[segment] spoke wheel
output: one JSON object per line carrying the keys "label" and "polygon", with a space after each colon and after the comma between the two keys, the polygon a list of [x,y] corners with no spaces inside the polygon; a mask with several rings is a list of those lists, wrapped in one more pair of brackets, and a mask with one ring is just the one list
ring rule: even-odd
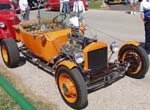
{"label": "spoke wheel", "polygon": [[128,71],[132,74],[138,74],[142,68],[142,61],[141,56],[134,51],[130,50],[129,50],[127,51],[123,54],[122,62],[123,61],[124,62],[128,62],[130,65]]}
{"label": "spoke wheel", "polygon": [[119,52],[119,60],[123,63],[129,63],[130,65],[126,73],[129,76],[135,78],[143,78],[147,72],[149,68],[149,59],[147,54],[144,49],[140,46],[127,45],[122,48],[121,49]]}
{"label": "spoke wheel", "polygon": [[74,109],[82,109],[86,107],[88,103],[87,98],[87,88],[84,80],[83,77],[78,69],[76,68],[70,70],[70,69],[64,66],[60,66],[62,67],[59,67],[56,73],[56,79],[58,86],[59,91],[63,99],[66,103],[67,104]]}
{"label": "spoke wheel", "polygon": [[59,78],[59,83],[60,89],[62,94],[68,102],[73,103],[76,101],[77,97],[77,91],[74,83],[68,74],[64,73],[62,73]]}

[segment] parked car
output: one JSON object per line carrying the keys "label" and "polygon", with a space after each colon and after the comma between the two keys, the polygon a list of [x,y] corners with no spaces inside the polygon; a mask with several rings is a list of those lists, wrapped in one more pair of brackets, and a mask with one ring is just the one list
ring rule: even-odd
{"label": "parked car", "polygon": [[13,3],[7,0],[0,0],[0,40],[6,38],[14,38],[16,37],[14,28],[12,28],[12,25],[18,24],[19,22],[19,20],[16,14],[16,9],[15,11],[14,5]]}
{"label": "parked car", "polygon": [[125,5],[129,4],[129,0],[105,0],[105,2],[111,5],[112,4],[127,4]]}
{"label": "parked car", "polygon": [[[24,57],[37,66],[42,69],[54,76],[60,93],[64,101],[71,107],[78,110],[87,107],[88,103],[88,93],[89,93],[103,87],[110,85],[114,82],[127,75],[131,77],[140,79],[144,77],[147,72],[149,68],[149,59],[147,54],[137,41],[128,41],[118,48],[114,42],[109,46],[105,43],[101,41],[83,36],[76,29],[72,29],[63,23],[66,17],[62,14],[61,16],[56,16],[55,18],[41,19],[34,20],[24,21],[19,24],[14,26],[16,33],[16,38],[18,42],[22,42],[24,45],[17,45],[14,39],[10,38],[6,38],[1,41],[1,52],[3,60],[7,67],[12,68],[17,67],[20,61],[20,57],[19,53],[21,52]],[[111,59],[113,53],[118,54],[116,58]]]}
{"label": "parked car", "polygon": [[[59,1],[61,0],[46,0],[48,1],[44,3],[44,7],[48,9],[49,10],[59,10],[60,8],[60,2]],[[88,2],[86,0],[82,0],[84,4],[85,9],[87,10],[88,8]],[[70,2],[70,8],[72,11],[73,5],[73,4],[75,0],[70,0],[69,4]]]}
{"label": "parked car", "polygon": [[[38,4],[38,0],[28,0],[28,2],[30,9],[37,8]],[[44,4],[45,0],[39,0],[41,4],[41,7],[44,7]]]}

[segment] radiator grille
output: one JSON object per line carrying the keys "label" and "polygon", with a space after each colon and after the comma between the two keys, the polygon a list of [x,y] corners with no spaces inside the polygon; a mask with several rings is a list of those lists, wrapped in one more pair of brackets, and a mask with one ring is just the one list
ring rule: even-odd
{"label": "radiator grille", "polygon": [[92,51],[88,52],[88,67],[91,72],[95,72],[94,73],[99,71],[107,66],[107,47],[99,49]]}

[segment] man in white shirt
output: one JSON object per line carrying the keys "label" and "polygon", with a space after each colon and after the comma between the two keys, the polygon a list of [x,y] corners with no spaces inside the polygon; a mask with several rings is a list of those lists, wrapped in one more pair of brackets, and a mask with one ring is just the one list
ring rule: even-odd
{"label": "man in white shirt", "polygon": [[69,20],[69,21],[71,28],[79,28],[79,20],[77,16],[72,16]]}
{"label": "man in white shirt", "polygon": [[150,0],[143,0],[140,5],[140,16],[144,24],[145,28],[145,48],[148,53],[150,53]]}
{"label": "man in white shirt", "polygon": [[82,0],[76,0],[74,3],[73,8],[73,12],[75,12],[76,16],[78,16],[80,21],[82,22],[83,18],[83,13],[85,13],[85,8]]}
{"label": "man in white shirt", "polygon": [[26,0],[19,0],[20,14],[23,20],[29,20],[30,6],[29,8],[28,1]]}
{"label": "man in white shirt", "polygon": [[72,34],[77,34],[84,35],[85,29],[84,23],[83,25],[81,22],[80,22],[78,17],[77,17],[73,11],[72,13],[71,11],[70,16],[69,22],[72,30]]}
{"label": "man in white shirt", "polygon": [[70,15],[69,23],[71,28],[71,31],[72,35],[77,35],[79,33],[79,29],[80,25],[79,24],[79,20],[77,16],[76,17],[74,12],[71,12]]}

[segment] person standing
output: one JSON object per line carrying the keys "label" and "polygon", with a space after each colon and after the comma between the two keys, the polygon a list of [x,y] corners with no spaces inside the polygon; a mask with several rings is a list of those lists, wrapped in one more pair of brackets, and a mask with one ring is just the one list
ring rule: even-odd
{"label": "person standing", "polygon": [[135,15],[136,13],[136,11],[138,0],[129,0],[130,6],[130,13],[131,15]]}
{"label": "person standing", "polygon": [[85,8],[82,0],[76,0],[74,3],[73,7],[73,11],[79,19],[82,23],[83,17],[83,13],[85,13]]}
{"label": "person standing", "polygon": [[63,0],[63,13],[66,13],[64,14],[69,13],[69,0]]}
{"label": "person standing", "polygon": [[70,15],[69,23],[71,28],[72,35],[84,35],[85,30],[85,26],[84,28],[83,24],[80,23],[79,19],[75,14],[74,12],[71,12]]}
{"label": "person standing", "polygon": [[143,0],[140,4],[140,16],[144,24],[145,30],[145,48],[148,53],[150,53],[150,0]]}
{"label": "person standing", "polygon": [[77,16],[76,16],[74,12],[71,12],[70,15],[69,23],[72,29],[79,29],[79,20]]}
{"label": "person standing", "polygon": [[26,0],[19,0],[20,13],[22,20],[29,20],[30,8],[28,4],[28,1]]}
{"label": "person standing", "polygon": [[60,0],[60,13],[64,12],[63,11],[63,0]]}

